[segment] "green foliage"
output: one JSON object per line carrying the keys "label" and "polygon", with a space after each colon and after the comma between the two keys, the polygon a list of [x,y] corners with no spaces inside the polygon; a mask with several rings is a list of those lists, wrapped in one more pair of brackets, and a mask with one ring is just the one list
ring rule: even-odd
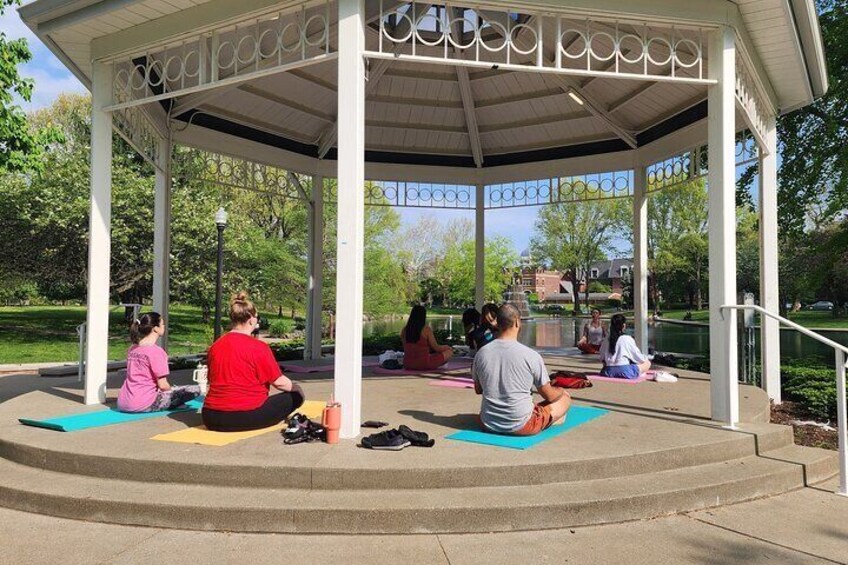
{"label": "green foliage", "polygon": [[539,297],[537,293],[534,292],[527,295],[527,299],[530,304],[538,304],[539,302]]}
{"label": "green foliage", "polygon": [[798,234],[803,232],[811,212],[830,220],[848,209],[848,41],[848,3],[844,0],[818,0],[819,18],[829,78],[829,89],[825,96],[810,105],[778,118],[778,136],[781,159],[778,187],[778,202],[781,231]]}
{"label": "green foliage", "polygon": [[268,325],[268,332],[271,337],[281,338],[292,332],[295,328],[295,324],[294,320],[286,318],[277,318],[270,321]]}
{"label": "green foliage", "polygon": [[[35,126],[50,124],[62,132],[65,142],[53,144],[43,156],[44,170],[26,177],[10,174],[0,176],[0,200],[9,204],[0,210],[0,271],[37,281],[41,294],[56,301],[84,297],[85,267],[87,263],[87,242],[89,206],[89,172],[88,168],[90,103],[87,96],[62,95],[53,106],[33,114],[32,121]],[[138,301],[139,297],[149,293],[152,261],[152,215],[153,187],[152,170],[116,135],[113,142],[112,239],[112,291],[127,301]]]}
{"label": "green foliage", "polygon": [[[541,208],[537,217],[531,242],[532,255],[551,268],[571,274],[572,280],[578,279],[577,273],[588,272],[592,263],[604,259],[618,237],[626,235],[630,232],[626,227],[632,224],[631,212],[627,201],[620,199],[607,199],[553,204]],[[579,302],[575,302],[575,309],[579,310]]]}
{"label": "green foliage", "polygon": [[[42,154],[48,145],[61,140],[59,132],[52,127],[32,128],[28,122],[26,114],[15,102],[15,97],[27,102],[31,100],[34,84],[32,80],[20,76],[18,66],[31,60],[32,54],[25,39],[8,40],[5,32],[0,32],[0,171],[21,172],[43,169]],[[0,0],[0,15],[4,14],[7,8],[21,4],[19,0]]]}
{"label": "green foliage", "polygon": [[800,402],[814,417],[833,420],[836,416],[836,386],[834,369],[826,366],[815,360],[806,359],[783,365],[781,369],[782,389],[788,399]]}
{"label": "green foliage", "polygon": [[599,281],[591,281],[588,286],[589,293],[608,293],[608,294],[612,292],[612,287]]}
{"label": "green foliage", "polygon": [[649,265],[652,276],[650,297],[653,304],[657,304],[660,293],[666,301],[686,298],[692,307],[700,309],[702,305],[702,296],[706,290],[708,273],[707,202],[708,198],[703,178],[654,192],[649,195],[648,216],[648,241]]}

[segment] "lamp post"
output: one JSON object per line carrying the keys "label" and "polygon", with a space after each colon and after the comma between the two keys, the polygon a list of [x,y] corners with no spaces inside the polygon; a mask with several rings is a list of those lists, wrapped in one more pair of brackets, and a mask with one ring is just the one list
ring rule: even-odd
{"label": "lamp post", "polygon": [[226,227],[228,215],[224,208],[220,207],[215,215],[215,221],[217,228],[217,263],[216,286],[215,312],[214,323],[214,337],[216,341],[221,336],[221,313],[222,291],[223,263],[223,259],[224,241],[223,234]]}

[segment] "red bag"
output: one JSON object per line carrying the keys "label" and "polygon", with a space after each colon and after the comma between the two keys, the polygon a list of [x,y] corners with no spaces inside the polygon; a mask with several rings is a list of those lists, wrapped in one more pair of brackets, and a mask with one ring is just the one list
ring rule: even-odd
{"label": "red bag", "polygon": [[550,375],[551,384],[554,386],[567,389],[578,389],[592,387],[593,383],[584,376],[580,374],[557,371]]}

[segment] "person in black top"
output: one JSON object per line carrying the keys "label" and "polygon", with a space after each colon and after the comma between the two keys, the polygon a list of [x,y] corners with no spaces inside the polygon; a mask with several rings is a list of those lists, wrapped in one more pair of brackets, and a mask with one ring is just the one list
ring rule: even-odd
{"label": "person in black top", "polygon": [[469,346],[471,355],[475,354],[477,350],[494,340],[495,336],[489,327],[482,322],[481,315],[475,308],[469,308],[464,311],[462,318],[466,340],[466,344]]}

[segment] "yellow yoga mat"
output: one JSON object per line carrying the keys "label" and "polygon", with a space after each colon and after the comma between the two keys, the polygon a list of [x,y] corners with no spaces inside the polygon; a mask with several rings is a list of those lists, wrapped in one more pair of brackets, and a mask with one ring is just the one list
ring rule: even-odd
{"label": "yellow yoga mat", "polygon": [[[269,432],[282,429],[285,424],[281,423],[273,426],[261,429],[242,432],[221,432],[211,431],[202,426],[188,428],[174,432],[156,435],[149,439],[155,440],[215,446],[224,446],[245,439],[258,436]],[[297,411],[311,419],[320,418],[326,403],[321,401],[306,401]]]}

